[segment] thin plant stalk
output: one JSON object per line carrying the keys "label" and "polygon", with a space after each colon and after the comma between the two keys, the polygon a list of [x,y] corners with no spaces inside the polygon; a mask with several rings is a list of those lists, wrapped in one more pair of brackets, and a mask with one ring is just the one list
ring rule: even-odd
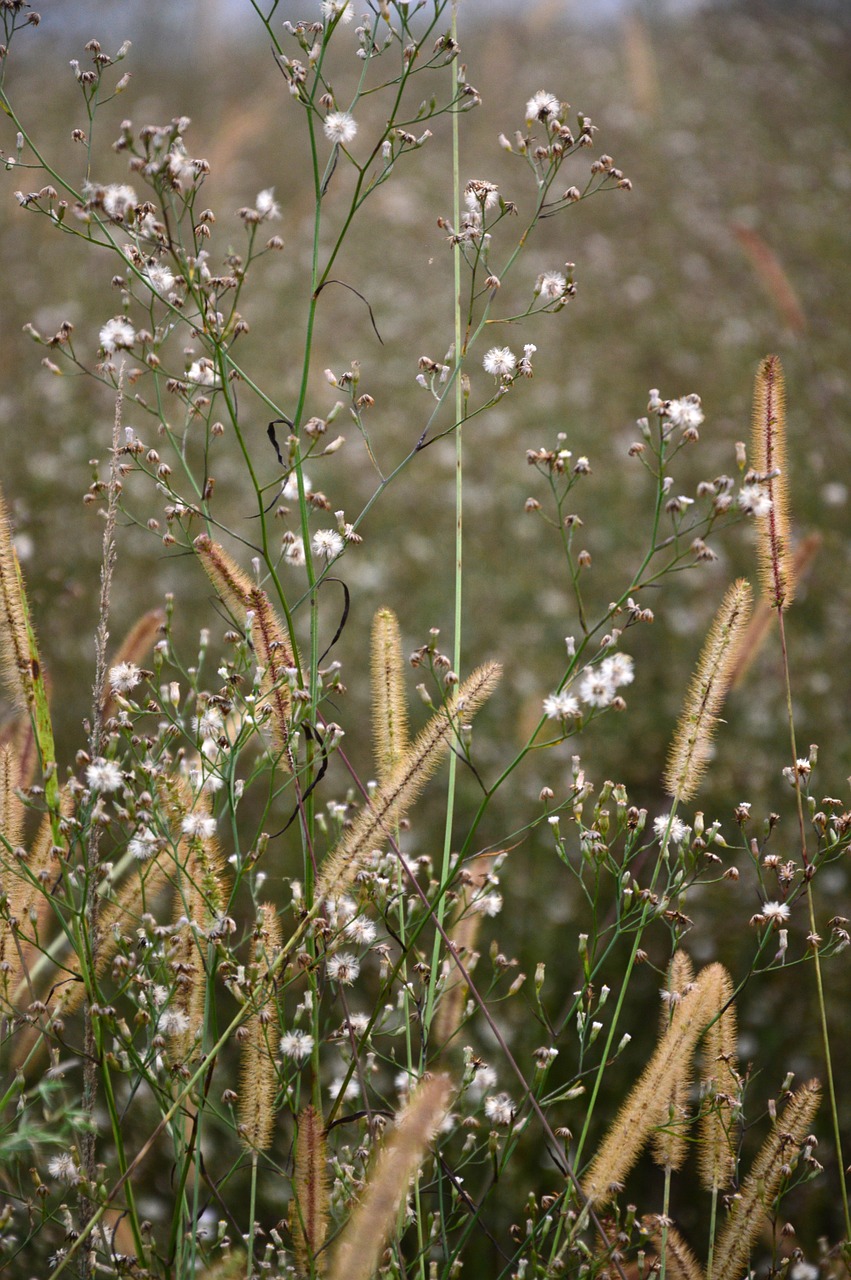
{"label": "thin plant stalk", "polygon": [[[453,670],[458,674],[461,669],[463,559],[463,441],[462,422],[464,403],[462,381],[460,371],[464,353],[462,345],[461,247],[457,241],[453,247],[454,378],[455,446],[455,509]],[[457,777],[457,756],[453,750],[450,755],[442,858],[441,883],[448,884],[453,838],[453,824]],[[455,226],[459,226],[461,199],[459,113],[452,112],[452,127],[453,220]],[[440,967],[441,937],[437,932],[434,941],[424,1017],[424,1030],[427,1037],[433,1016],[436,988]],[[445,917],[445,895],[441,894],[437,904],[437,919],[442,927]],[[458,0],[452,0],[452,38],[457,41],[457,16]],[[455,78],[457,74],[454,63],[450,63],[450,74]]]}

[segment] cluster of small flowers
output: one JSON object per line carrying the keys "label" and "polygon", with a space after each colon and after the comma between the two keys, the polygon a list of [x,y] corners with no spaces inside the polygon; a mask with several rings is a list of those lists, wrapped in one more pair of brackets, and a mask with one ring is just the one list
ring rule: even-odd
{"label": "cluster of small flowers", "polygon": [[601,663],[587,667],[581,677],[575,694],[563,689],[544,698],[543,707],[546,718],[565,720],[578,716],[581,712],[581,704],[594,708],[602,708],[612,705],[616,698],[618,689],[631,683],[634,678],[634,662],[630,654],[616,653],[604,658]]}

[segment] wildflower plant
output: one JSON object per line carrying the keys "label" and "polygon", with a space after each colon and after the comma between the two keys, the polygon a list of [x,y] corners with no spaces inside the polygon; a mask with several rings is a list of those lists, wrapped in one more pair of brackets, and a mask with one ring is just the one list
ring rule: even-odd
{"label": "wildflower plant", "polygon": [[[812,1133],[822,1086],[814,1079],[796,1088],[756,1052],[755,1079],[737,1060],[735,998],[747,982],[782,983],[793,961],[814,976],[833,1152],[828,1161],[849,1244],[841,1126],[821,965],[848,943],[847,919],[824,920],[813,886],[851,844],[850,816],[813,790],[817,755],[797,756],[784,616],[794,597],[780,361],[770,356],[758,371],[752,458],[686,492],[680,455],[698,449],[705,411],[697,394],[651,395],[623,464],[644,470],[647,536],[643,555],[612,575],[606,608],[588,603],[595,525],[574,512],[593,484],[593,458],[573,452],[564,430],[525,454],[534,487],[525,508],[557,548],[572,601],[572,635],[540,638],[562,655],[559,681],[542,688],[521,746],[487,742],[489,710],[516,661],[512,635],[487,635],[494,652],[471,670],[468,635],[487,629],[465,613],[465,438],[535,375],[535,355],[577,292],[574,263],[525,270],[538,226],[601,192],[628,193],[631,181],[597,145],[593,121],[544,88],[515,103],[517,131],[494,142],[516,161],[516,191],[461,173],[463,116],[483,105],[462,61],[455,5],[323,2],[295,23],[250,0],[280,75],[281,113],[305,133],[313,214],[307,255],[300,255],[303,347],[290,385],[262,386],[243,350],[266,259],[298,236],[272,186],[263,187],[234,214],[206,206],[203,124],[121,122],[112,150],[127,163],[126,182],[101,182],[101,113],[116,94],[131,102],[127,43],[110,55],[93,39],[72,69],[80,93],[76,168],[55,166],[19,111],[15,52],[39,21],[23,2],[0,5],[5,32],[0,88],[8,135],[3,159],[20,208],[111,261],[117,314],[92,318],[92,338],[28,328],[51,373],[91,377],[115,404],[108,463],[85,497],[105,517],[92,706],[76,759],[57,761],[46,678],[7,509],[0,505],[0,658],[11,711],[0,735],[0,1060],[4,1130],[0,1257],[10,1274],[452,1277],[494,1252],[501,1276],[612,1275],[655,1250],[661,1272],[734,1280],[760,1253],[766,1221],[779,1239],[785,1195],[820,1174]],[[663,767],[668,811],[650,819],[622,782],[593,783],[589,770],[597,720],[626,714],[642,683],[632,638],[652,625],[674,574],[704,572],[748,516],[757,525],[766,605],[777,612],[784,660],[799,848],[777,856],[738,796],[733,820],[688,809],[708,769],[730,687],[754,638],[748,581],[739,578],[720,600]],[[370,393],[370,364],[345,352],[320,378],[314,366],[332,286],[352,292],[377,335],[381,309],[346,279],[348,235],[376,192],[447,140],[452,164],[437,234],[454,321],[439,354],[408,361],[416,420],[400,460],[389,457],[370,421],[395,412]],[[450,652],[442,652],[438,626],[404,659],[405,600],[380,607],[363,639],[373,731],[359,734],[334,646],[353,620],[347,565],[393,552],[370,544],[370,512],[441,438],[454,444],[455,540]],[[120,582],[122,521],[170,555],[189,557],[214,606],[189,657],[176,636],[180,600],[154,601],[115,651],[109,637],[112,594]],[[583,911],[583,929],[528,978],[492,935],[529,842],[553,863]],[[696,972],[685,947],[690,899],[743,878],[759,896],[750,969],[734,974],[712,959]],[[674,1223],[677,1184],[696,1146],[706,1209],[690,1242]],[[631,1008],[639,971],[650,964],[664,988],[660,1031],[649,1036]],[[344,458],[369,473],[373,489],[358,511],[338,504]],[[546,752],[560,761],[561,783],[527,806],[517,781],[533,779]],[[245,505],[236,518],[215,479],[237,463]],[[440,826],[429,828],[418,801],[442,788]],[[637,1180],[632,1172],[648,1145],[662,1173]],[[529,1188],[514,1173],[531,1149],[542,1156]],[[788,928],[798,903],[809,913],[805,942]],[[340,622],[328,631],[328,601],[342,584]],[[564,983],[564,951],[578,956],[579,983]],[[511,828],[498,829],[501,797],[510,796]],[[529,1052],[515,1009],[541,1042]]]}

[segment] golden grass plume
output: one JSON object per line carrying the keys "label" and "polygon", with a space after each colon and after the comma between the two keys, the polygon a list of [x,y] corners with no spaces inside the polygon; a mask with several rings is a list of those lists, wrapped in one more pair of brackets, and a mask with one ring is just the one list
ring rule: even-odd
{"label": "golden grass plume", "polygon": [[739,646],[749,618],[752,592],[749,583],[743,578],[737,580],[728,590],[711,626],[689,686],[671,745],[663,783],[668,793],[679,801],[689,800],[697,790],[709,760],[712,737],[736,663]]}
{"label": "golden grass plume", "polygon": [[821,1087],[817,1079],[812,1079],[796,1091],[789,1100],[759,1152],[731,1207],[729,1215],[717,1242],[710,1280],[737,1280],[743,1274],[751,1248],[756,1240],[764,1221],[772,1213],[772,1203],[778,1191],[785,1172],[794,1162],[799,1148],[809,1132],[820,1101]]}
{"label": "golden grass plume", "polygon": [[737,1033],[735,1008],[732,1002],[734,990],[730,975],[725,972],[722,981],[722,1013],[708,1028],[703,1042],[700,1075],[702,1092],[704,1099],[698,1137],[700,1175],[703,1186],[709,1190],[720,1190],[728,1186],[734,1172],[736,1143],[736,1117],[739,1086],[736,1055]]}
{"label": "golden grass plume", "polygon": [[[757,603],[737,651],[737,657],[731,677],[730,687],[735,688],[740,684],[762,647],[774,620],[774,610],[764,597]],[[820,532],[813,532],[800,540],[792,557],[792,579],[797,585],[805,577],[823,542]]]}
{"label": "golden grass plume", "polygon": [[404,670],[398,619],[391,609],[385,607],[378,610],[374,617],[372,631],[372,692],[374,745],[378,780],[382,783],[390,777],[402,758],[408,746],[408,717],[403,674]]}
{"label": "golden grass plume", "polygon": [[669,1026],[636,1084],[621,1107],[583,1178],[582,1190],[594,1206],[606,1203],[631,1170],[652,1131],[659,1125],[667,1123],[669,1102],[677,1081],[688,1069],[690,1060],[700,1035],[720,1007],[724,970],[720,964],[712,964],[700,971],[691,989],[677,1004]]}
{"label": "golden grass plume", "polygon": [[335,1252],[331,1280],[370,1280],[378,1265],[381,1253],[392,1230],[400,1206],[407,1194],[410,1182],[424,1161],[429,1141],[445,1116],[453,1088],[448,1076],[437,1075],[423,1081],[415,1090],[398,1124],[381,1149],[364,1192],[341,1235]]}
{"label": "golden grass plume", "polygon": [[16,706],[23,711],[33,705],[35,695],[34,681],[40,670],[40,661],[28,621],[28,610],[20,567],[12,538],[11,525],[3,496],[0,492],[0,671],[9,693]]}
{"label": "golden grass plume", "polygon": [[[667,1121],[654,1131],[652,1144],[653,1158],[657,1164],[675,1171],[680,1169],[687,1155],[687,1145],[685,1127],[688,1120],[688,1101],[691,1082],[691,1067],[690,1060],[685,1069],[674,1078],[667,1102]],[[678,1004],[688,993],[694,981],[694,970],[690,959],[684,951],[676,950],[668,967],[666,998],[663,1002],[660,1035],[666,1034]],[[664,1116],[666,1110],[663,1103],[662,1110]]]}
{"label": "golden grass plume", "polygon": [[660,1257],[663,1250],[663,1230],[665,1231],[664,1246],[666,1273],[670,1280],[704,1280],[704,1272],[694,1253],[675,1227],[669,1223],[665,1230],[660,1223],[658,1217],[649,1215],[642,1218],[642,1225]]}
{"label": "golden grass plume", "polygon": [[349,830],[323,863],[316,887],[317,898],[337,897],[348,889],[358,872],[364,857],[374,848],[393,836],[398,823],[417,798],[448,750],[459,723],[467,723],[493,692],[501,676],[500,665],[491,661],[476,669],[460,687],[455,698],[432,716],[415,740],[409,746],[396,767],[361,810]]}

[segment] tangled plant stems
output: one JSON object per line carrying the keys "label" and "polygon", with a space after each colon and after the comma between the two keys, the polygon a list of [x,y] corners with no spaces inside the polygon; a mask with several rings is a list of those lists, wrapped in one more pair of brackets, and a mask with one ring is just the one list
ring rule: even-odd
{"label": "tangled plant stems", "polygon": [[[572,513],[592,470],[563,433],[526,455],[537,486],[525,505],[560,552],[575,619],[558,682],[538,691],[540,711],[518,750],[488,731],[502,671],[517,665],[517,635],[486,630],[493,653],[471,672],[463,656],[483,622],[464,613],[465,428],[523,390],[548,327],[576,294],[573,263],[526,272],[538,225],[603,191],[629,191],[630,182],[596,143],[592,120],[543,88],[516,105],[518,130],[498,143],[517,160],[517,190],[508,194],[461,166],[464,115],[482,104],[462,62],[456,12],[446,3],[322,1],[303,22],[280,21],[275,5],[246,4],[275,54],[282,119],[304,130],[313,216],[307,253],[269,186],[231,217],[203,200],[209,166],[189,140],[189,119],[121,124],[112,149],[128,163],[125,182],[104,182],[103,109],[129,87],[127,43],[111,56],[93,39],[72,69],[80,93],[72,163],[56,165],[22,115],[17,53],[39,20],[21,0],[4,0],[1,102],[6,117],[5,166],[24,214],[110,256],[120,309],[47,334],[27,326],[53,374],[84,374],[112,392],[116,408],[109,467],[86,495],[106,515],[92,711],[75,761],[56,761],[47,681],[7,510],[0,506],[0,658],[10,708],[0,735],[0,1050],[3,1123],[0,1258],[8,1275],[403,1277],[610,1275],[644,1271],[726,1280],[790,1255],[785,1196],[806,1208],[816,1176],[844,1207],[845,1239],[825,1243],[821,1265],[839,1275],[851,1236],[822,966],[850,941],[845,918],[822,919],[818,874],[848,850],[851,818],[837,799],[814,799],[815,752],[797,757],[785,621],[795,581],[779,360],[769,356],[758,373],[751,468],[738,445],[734,470],[681,493],[680,456],[697,447],[705,415],[698,395],[651,396],[625,463],[646,472],[647,544],[636,566],[612,579],[609,607],[595,613],[585,589],[595,531]],[[593,784],[576,745],[593,754],[597,720],[628,711],[625,690],[642,685],[630,641],[664,607],[672,574],[707,571],[719,535],[749,516],[757,525],[763,590],[780,623],[800,838],[798,855],[778,854],[737,795],[735,829],[688,809],[708,769],[726,697],[756,642],[745,578],[727,589],[698,661],[663,774],[671,809],[650,821],[622,783]],[[371,336],[381,312],[347,277],[349,235],[378,190],[405,177],[440,142],[444,116],[452,123],[452,213],[439,219],[454,314],[442,357],[422,355],[409,371],[423,410],[395,460],[367,422],[383,413],[364,353],[314,378],[316,345],[329,342],[328,286],[341,283],[363,303]],[[374,782],[333,647],[350,616],[346,566],[393,550],[369,545],[367,517],[404,473],[417,477],[426,449],[447,435],[455,439],[452,655],[441,652],[437,627],[403,660],[404,600],[380,607],[350,679],[372,682]],[[781,984],[804,961],[814,974],[834,1151],[824,1172],[814,1157],[818,1080],[794,1087],[756,1047],[752,1070],[738,1061],[734,999],[746,983]],[[136,525],[161,552],[192,557],[217,602],[188,661],[174,637],[175,598],[145,614],[115,651],[109,641],[112,588],[121,583],[121,523]],[[520,868],[527,839],[577,897],[580,981],[565,977],[564,946],[527,981],[490,935]],[[262,387],[243,342],[267,255],[291,252],[305,307],[300,364],[287,387]],[[716,959],[697,972],[681,945],[699,889],[744,877],[760,895],[750,967],[732,974]],[[663,1022],[654,1048],[634,1013],[635,972],[649,963],[660,971]],[[332,497],[345,456],[375,478],[361,510],[348,512]],[[673,1208],[695,1146],[705,1193],[681,1231]],[[523,799],[542,751],[570,761],[567,783]],[[235,519],[216,490],[216,469],[239,464],[246,503]],[[445,805],[435,831],[417,805],[448,759]],[[344,616],[333,636],[320,609],[330,581],[343,582]],[[807,902],[809,935],[797,940],[789,924],[797,900]],[[633,1169],[649,1145],[661,1173],[637,1179]],[[497,828],[501,794],[511,794],[512,829]],[[624,1087],[623,1062],[645,1067]],[[270,422],[261,450],[251,424]],[[410,666],[425,710],[411,700]]]}

